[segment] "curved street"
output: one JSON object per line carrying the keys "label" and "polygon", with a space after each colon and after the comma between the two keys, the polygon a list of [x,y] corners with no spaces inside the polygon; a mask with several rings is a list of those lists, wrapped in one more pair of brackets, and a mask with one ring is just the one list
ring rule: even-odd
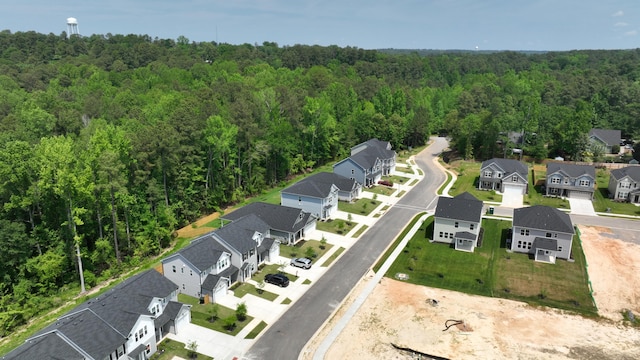
{"label": "curved street", "polygon": [[351,290],[373,265],[379,257],[413,217],[417,214],[435,206],[436,191],[447,178],[433,161],[448,145],[445,138],[434,138],[433,143],[415,157],[416,164],[424,171],[425,177],[418,183],[392,207],[347,251],[330,267],[324,275],[271,326],[253,345],[245,355],[244,359],[297,359],[306,344],[330,316]]}

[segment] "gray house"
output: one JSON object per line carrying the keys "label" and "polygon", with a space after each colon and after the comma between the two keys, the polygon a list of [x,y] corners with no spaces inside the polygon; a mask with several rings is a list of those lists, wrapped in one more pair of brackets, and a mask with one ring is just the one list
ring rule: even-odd
{"label": "gray house", "polygon": [[157,345],[169,332],[177,334],[190,322],[190,306],[177,302],[178,287],[155,270],[149,270],[124,281],[109,291],[83,303],[28,339],[21,345],[0,359],[6,360],[23,359],[127,359],[144,360],[150,358],[157,350]]}
{"label": "gray house", "polygon": [[528,193],[528,169],[526,165],[518,160],[499,158],[495,158],[484,161],[481,166],[478,187],[481,190],[494,190],[500,192],[511,192],[522,195]]}
{"label": "gray house", "polygon": [[276,258],[279,254],[278,242],[271,238],[269,226],[254,214],[249,214],[194,240],[186,247],[166,258],[162,262],[163,274],[178,285],[181,292],[194,297],[203,297],[207,301],[214,302],[226,293],[230,285],[238,281],[243,282],[250,278],[257,270],[259,264]]}
{"label": "gray house", "polygon": [[242,207],[221,217],[222,221],[235,221],[249,214],[254,214],[266,223],[270,228],[270,237],[284,244],[293,245],[315,230],[317,218],[309,213],[296,208],[271,204],[263,202],[255,202]]}
{"label": "gray house", "polygon": [[325,220],[331,218],[338,211],[339,188],[332,182],[327,182],[323,180],[324,176],[319,173],[305,178],[286,188],[281,191],[281,205],[300,209],[312,215],[321,220]]}
{"label": "gray house", "polygon": [[395,169],[395,163],[396,155],[395,151],[391,149],[390,143],[371,138],[370,140],[355,146],[351,150],[351,156],[333,165],[333,172],[346,178],[353,179],[363,186],[367,187],[374,185],[384,176],[390,175]]}
{"label": "gray house", "polygon": [[555,208],[546,206],[536,205],[536,206],[514,209],[512,235],[510,247],[510,251],[533,254],[535,261],[550,263],[555,263],[557,258],[569,259],[571,254],[572,242],[574,232],[574,228],[571,219],[569,215]]}
{"label": "gray house", "polygon": [[577,199],[585,199],[592,200],[595,189],[596,176],[595,169],[592,165],[580,165],[561,162],[548,162],[546,172],[546,190],[545,194],[548,196],[556,196],[567,197]]}
{"label": "gray house", "polygon": [[609,197],[616,201],[628,201],[635,204],[640,204],[640,166],[629,166],[623,168],[612,170],[610,176],[608,187]]}
{"label": "gray house", "polygon": [[457,250],[473,252],[474,248],[478,246],[478,241],[481,236],[481,222],[483,206],[482,202],[469,193],[465,192],[453,198],[439,196],[434,218],[434,226],[433,241],[454,244],[454,248]]}
{"label": "gray house", "polygon": [[613,154],[612,149],[615,144],[619,146],[622,140],[621,132],[620,130],[602,129],[591,129],[588,135],[590,141],[596,144],[602,145],[605,150],[606,154]]}

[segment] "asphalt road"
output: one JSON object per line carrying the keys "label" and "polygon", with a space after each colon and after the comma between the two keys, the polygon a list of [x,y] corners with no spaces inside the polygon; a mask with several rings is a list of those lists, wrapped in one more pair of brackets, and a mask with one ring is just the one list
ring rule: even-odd
{"label": "asphalt road", "polygon": [[296,360],[306,344],[358,282],[374,264],[377,259],[414,216],[425,210],[435,208],[436,191],[447,177],[432,161],[447,145],[445,138],[433,138],[434,142],[416,157],[416,163],[425,172],[425,177],[408,192],[392,207],[346,252],[328,270],[287,312],[263,334],[259,338],[244,356],[245,359],[286,360]]}

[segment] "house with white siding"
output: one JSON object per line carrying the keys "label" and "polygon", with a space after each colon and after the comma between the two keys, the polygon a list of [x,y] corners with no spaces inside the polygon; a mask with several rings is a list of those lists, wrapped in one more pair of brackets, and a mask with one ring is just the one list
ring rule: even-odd
{"label": "house with white siding", "polygon": [[483,207],[483,203],[472,195],[466,192],[452,198],[443,196],[439,196],[434,218],[434,224],[433,241],[452,244],[456,250],[473,252],[482,234],[481,225]]}

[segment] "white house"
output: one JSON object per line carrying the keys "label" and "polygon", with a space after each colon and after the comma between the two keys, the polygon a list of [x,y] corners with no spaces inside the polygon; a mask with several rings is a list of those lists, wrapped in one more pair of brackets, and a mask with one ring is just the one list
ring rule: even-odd
{"label": "white house", "polygon": [[481,223],[483,203],[470,194],[466,192],[452,198],[441,196],[439,197],[434,217],[434,226],[433,241],[454,244],[454,248],[457,250],[473,252],[474,248],[478,246],[479,235],[481,232]]}

